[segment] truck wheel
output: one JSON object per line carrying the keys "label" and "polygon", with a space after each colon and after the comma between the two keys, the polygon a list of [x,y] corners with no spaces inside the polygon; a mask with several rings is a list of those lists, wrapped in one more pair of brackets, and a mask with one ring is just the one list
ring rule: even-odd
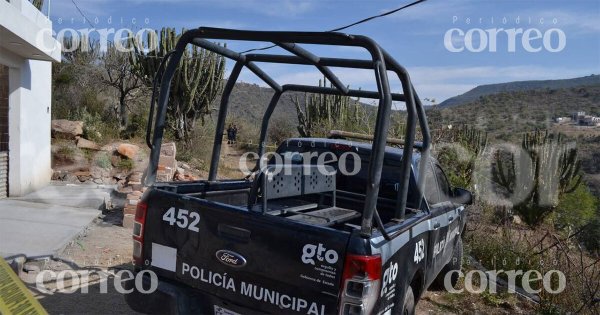
{"label": "truck wheel", "polygon": [[[453,271],[460,271],[461,269],[463,254],[463,245],[462,240],[463,239],[459,238],[455,246],[452,258],[442,269],[436,278],[433,286],[435,289],[444,290],[445,288],[444,281],[447,273]],[[455,287],[458,281],[459,277],[458,273],[454,272],[451,276],[450,281],[451,286]]]}
{"label": "truck wheel", "polygon": [[414,315],[415,313],[415,300],[413,291],[411,286],[408,286],[406,290],[405,297],[404,296],[403,310],[402,315]]}

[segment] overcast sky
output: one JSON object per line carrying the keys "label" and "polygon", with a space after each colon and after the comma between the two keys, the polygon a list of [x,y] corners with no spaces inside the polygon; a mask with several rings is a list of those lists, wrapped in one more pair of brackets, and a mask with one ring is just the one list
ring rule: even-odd
{"label": "overcast sky", "polygon": [[[600,0],[563,1],[533,0],[430,0],[392,15],[350,28],[346,32],[371,36],[409,70],[416,88],[421,98],[434,98],[439,103],[445,99],[465,92],[478,85],[519,80],[569,78],[600,73]],[[135,30],[147,27],[156,29],[166,26],[188,29],[203,26],[264,30],[297,30],[320,31],[348,24],[368,16],[378,14],[410,2],[401,0],[141,0],[74,0],[96,28],[130,28]],[[47,0],[50,4],[50,13],[55,30],[91,28],[83,19],[71,0]],[[264,65],[264,70],[283,83],[316,84],[321,75],[309,67],[296,67],[277,65]],[[371,72],[335,69],[343,81],[355,88],[375,88]],[[355,48],[307,47],[315,53],[324,56],[368,58],[366,52]],[[229,48],[240,50],[263,46],[261,43],[229,43]],[[244,72],[240,80],[261,84],[250,72]],[[400,86],[393,82],[392,87],[399,92]],[[525,32],[530,40],[522,42]]]}

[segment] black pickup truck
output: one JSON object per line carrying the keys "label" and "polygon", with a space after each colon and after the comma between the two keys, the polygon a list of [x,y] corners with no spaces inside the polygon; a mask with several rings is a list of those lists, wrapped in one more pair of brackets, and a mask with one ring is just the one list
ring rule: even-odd
{"label": "black pickup truck", "polygon": [[[405,70],[370,38],[339,33],[285,32],[266,32],[200,28],[183,34],[175,51],[162,62],[155,80],[160,93],[152,97],[151,114],[156,110],[156,119],[150,118],[147,139],[152,152],[144,183],[149,187],[138,206],[135,219],[133,255],[137,272],[151,271],[158,276],[156,291],[146,294],[131,281],[128,285],[134,292],[125,296],[133,310],[148,313],[247,314],[412,314],[419,297],[434,281],[442,282],[447,272],[459,268],[462,255],[461,234],[465,224],[465,205],[471,202],[469,191],[451,188],[441,168],[429,155],[430,138],[425,113]],[[356,142],[349,139],[297,138],[287,140],[276,150],[285,162],[259,160],[252,177],[236,180],[216,180],[222,136],[227,112],[228,97],[243,66],[249,69],[273,88],[274,96],[265,113],[262,125],[258,153],[262,156],[270,117],[282,93],[292,91],[369,97],[380,100],[373,143]],[[188,44],[196,45],[236,60],[236,64],[224,89],[217,125],[209,178],[203,181],[159,183],[155,180],[170,83],[183,51]],[[313,65],[335,84],[331,88],[287,84],[281,86],[255,65],[260,62]],[[350,90],[342,84],[328,67],[345,67],[374,70],[378,91]],[[300,43],[354,46],[364,47],[373,56],[372,60],[321,58],[300,47]],[[240,54],[213,43],[207,39],[261,41],[272,42],[293,55]],[[392,100],[405,102],[407,109],[407,130],[403,144],[398,147],[388,146],[387,134]],[[397,74],[404,90],[403,94],[390,93],[387,71]],[[414,142],[418,122],[423,142]],[[143,278],[146,289],[153,278],[146,272]],[[328,156],[326,163],[317,157]]]}

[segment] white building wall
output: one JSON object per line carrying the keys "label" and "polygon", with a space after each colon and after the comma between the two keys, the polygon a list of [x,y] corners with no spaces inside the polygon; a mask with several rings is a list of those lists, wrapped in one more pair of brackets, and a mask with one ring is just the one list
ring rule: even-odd
{"label": "white building wall", "polygon": [[9,197],[21,196],[38,189],[48,184],[51,178],[51,114],[50,110],[51,102],[51,63],[46,61],[37,61],[25,59],[21,63],[19,67],[11,67],[9,73]]}
{"label": "white building wall", "polygon": [[51,36],[52,22],[26,0],[12,0],[8,2],[0,0],[0,60],[0,64],[9,66],[9,196],[14,197],[21,196],[47,185],[51,178],[51,86],[51,61],[60,62],[61,56],[60,44]]}

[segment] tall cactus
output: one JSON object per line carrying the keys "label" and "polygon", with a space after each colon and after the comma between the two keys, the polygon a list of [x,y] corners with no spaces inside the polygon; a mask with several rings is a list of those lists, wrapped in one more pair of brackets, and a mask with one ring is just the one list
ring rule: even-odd
{"label": "tall cactus", "polygon": [[[533,226],[540,224],[544,219],[556,209],[560,196],[574,191],[582,183],[581,164],[577,156],[577,151],[575,147],[566,142],[562,134],[555,135],[547,132],[536,131],[536,132],[524,134],[521,145],[523,153],[510,155],[509,157],[497,155],[495,166],[492,173],[494,181],[504,188],[513,195],[517,195],[521,192],[525,192],[513,207],[516,212],[520,214],[526,223]],[[516,186],[519,181],[529,183],[523,186]]]}
{"label": "tall cactus", "polygon": [[[204,117],[212,111],[211,104],[218,95],[222,88],[225,69],[225,58],[215,53],[196,47],[191,47],[185,50],[181,61],[173,78],[167,114],[169,127],[174,131],[177,140],[190,141],[190,133],[199,119],[203,122]],[[162,28],[158,41],[150,32],[147,39],[149,47],[158,47],[150,52],[143,52],[137,49],[131,54],[131,60],[139,74],[145,78],[147,84],[150,85],[162,59],[166,54],[174,49],[181,35],[172,28]]]}
{"label": "tall cactus", "polygon": [[[365,123],[361,120],[365,117],[365,111],[361,104],[357,101],[353,101],[349,96],[337,95],[310,94],[306,93],[303,100],[305,104],[301,104],[301,99],[297,96],[290,98],[296,107],[298,118],[298,131],[302,137],[324,136],[330,130],[336,128],[345,129],[349,127],[356,128],[358,124]],[[326,87],[328,83],[325,77],[323,80],[319,80],[319,87]],[[334,85],[329,84],[330,88]]]}
{"label": "tall cactus", "polygon": [[446,174],[453,186],[475,189],[474,182],[474,172],[477,162],[485,151],[488,145],[488,134],[470,126],[464,125],[457,128],[441,128],[433,131],[436,140],[434,143],[434,154],[437,158],[439,162],[447,172]]}
{"label": "tall cactus", "polygon": [[464,146],[476,156],[478,156],[484,152],[488,145],[488,136],[487,132],[482,131],[470,126],[464,125],[459,128],[451,129],[454,130],[450,134],[453,139],[453,142],[458,142]]}

